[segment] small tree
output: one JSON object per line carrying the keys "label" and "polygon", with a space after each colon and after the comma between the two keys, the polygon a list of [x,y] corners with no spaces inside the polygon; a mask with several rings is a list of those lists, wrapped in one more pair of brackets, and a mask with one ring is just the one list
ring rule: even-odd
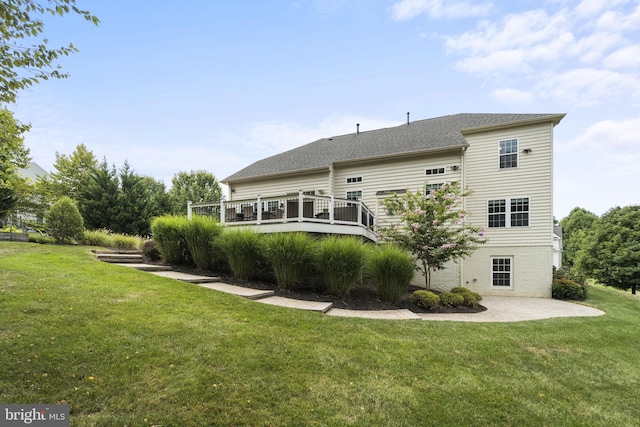
{"label": "small tree", "polygon": [[585,246],[578,252],[577,265],[581,272],[603,284],[625,290],[631,289],[632,294],[636,294],[637,289],[640,285],[640,205],[622,207],[616,207],[610,210],[591,226],[591,231],[585,239]]}
{"label": "small tree", "polygon": [[402,195],[395,194],[382,202],[388,212],[399,217],[400,223],[390,227],[380,228],[379,233],[385,239],[394,242],[411,252],[418,262],[415,268],[422,273],[425,279],[425,286],[428,291],[431,285],[430,280],[431,272],[443,268],[447,262],[467,256],[477,249],[478,245],[484,243],[483,232],[481,228],[465,223],[466,214],[461,208],[461,202],[463,198],[470,194],[469,190],[460,188],[457,184],[445,185],[436,190],[431,190],[426,193],[421,191],[413,192],[408,191]]}
{"label": "small tree", "polygon": [[53,204],[46,215],[45,220],[49,234],[59,243],[64,242],[70,242],[81,238],[84,232],[83,220],[74,201],[68,197],[62,197]]}

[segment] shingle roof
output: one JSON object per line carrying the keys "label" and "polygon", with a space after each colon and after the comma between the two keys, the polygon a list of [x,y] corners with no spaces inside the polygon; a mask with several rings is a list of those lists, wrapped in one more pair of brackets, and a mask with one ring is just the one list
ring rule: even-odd
{"label": "shingle roof", "polygon": [[405,154],[468,146],[462,132],[477,128],[514,125],[534,121],[548,120],[557,123],[563,116],[556,114],[459,114],[416,121],[394,127],[324,138],[282,153],[257,161],[221,181],[224,182],[235,181],[270,175],[275,175],[313,169],[327,168],[332,164],[340,162]]}

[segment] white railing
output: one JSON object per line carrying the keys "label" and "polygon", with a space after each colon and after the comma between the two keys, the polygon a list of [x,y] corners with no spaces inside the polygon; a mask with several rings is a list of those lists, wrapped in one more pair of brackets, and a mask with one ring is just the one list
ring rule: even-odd
{"label": "white railing", "polygon": [[332,196],[307,195],[301,191],[296,195],[265,197],[259,196],[253,199],[248,199],[207,203],[188,203],[188,215],[189,219],[193,214],[211,216],[215,217],[219,222],[229,226],[238,225],[255,225],[275,223],[302,222],[309,222],[348,225],[356,225],[371,229],[374,225],[374,215],[368,207],[360,201],[336,198]]}

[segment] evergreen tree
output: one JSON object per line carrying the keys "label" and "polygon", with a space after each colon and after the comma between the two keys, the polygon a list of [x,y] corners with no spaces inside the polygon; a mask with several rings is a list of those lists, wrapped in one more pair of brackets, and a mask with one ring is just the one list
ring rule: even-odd
{"label": "evergreen tree", "polygon": [[81,201],[79,207],[80,212],[85,222],[85,226],[89,229],[104,229],[113,230],[119,195],[118,178],[115,166],[109,166],[105,157],[102,163],[89,174],[89,179],[81,194]]}

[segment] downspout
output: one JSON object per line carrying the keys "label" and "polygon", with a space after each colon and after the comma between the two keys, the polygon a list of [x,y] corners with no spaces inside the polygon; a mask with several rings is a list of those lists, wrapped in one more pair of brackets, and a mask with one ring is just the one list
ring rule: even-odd
{"label": "downspout", "polygon": [[[461,172],[460,177],[461,183],[461,187],[463,190],[466,186],[466,181],[465,177],[466,173],[465,164],[465,159],[467,147],[462,147],[461,151],[460,162],[460,168]],[[459,263],[460,267],[460,282],[459,286],[466,287],[465,279],[464,258],[461,258]],[[463,200],[463,204],[462,209],[466,211],[466,196]]]}

